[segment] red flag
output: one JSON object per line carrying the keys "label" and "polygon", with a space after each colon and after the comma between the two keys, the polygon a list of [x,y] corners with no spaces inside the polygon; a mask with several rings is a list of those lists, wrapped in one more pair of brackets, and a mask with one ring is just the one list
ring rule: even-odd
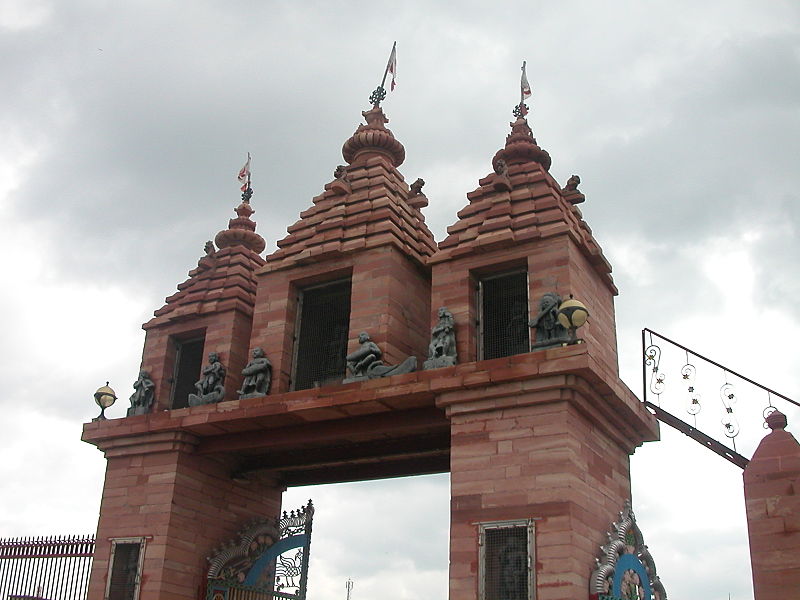
{"label": "red flag", "polygon": [[397,70],[396,51],[396,41],[392,49],[387,66],[387,73],[391,73],[392,79],[390,87],[390,91],[394,91],[396,84],[396,74]]}
{"label": "red flag", "polygon": [[248,154],[247,161],[240,170],[238,174],[238,181],[243,184],[240,188],[242,192],[246,191],[250,184],[250,167],[251,157],[249,151]]}
{"label": "red flag", "polygon": [[526,71],[526,64],[524,60],[522,68],[521,83],[521,94],[522,102],[530,96],[533,95],[527,78]]}

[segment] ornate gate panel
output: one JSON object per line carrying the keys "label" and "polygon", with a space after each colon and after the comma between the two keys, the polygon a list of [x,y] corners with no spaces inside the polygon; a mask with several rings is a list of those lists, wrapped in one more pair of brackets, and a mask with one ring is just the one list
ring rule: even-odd
{"label": "ornate gate panel", "polygon": [[310,499],[308,505],[289,513],[284,512],[279,519],[261,519],[251,522],[240,532],[238,540],[229,542],[209,558],[210,565],[208,573],[206,600],[271,600],[276,599],[305,600],[306,593],[310,545],[314,508]]}

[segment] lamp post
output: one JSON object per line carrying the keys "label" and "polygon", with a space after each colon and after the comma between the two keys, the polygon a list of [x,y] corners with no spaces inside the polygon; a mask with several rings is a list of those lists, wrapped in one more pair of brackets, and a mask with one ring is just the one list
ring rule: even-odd
{"label": "lamp post", "polygon": [[107,384],[110,382],[106,382],[106,385],[99,388],[94,394],[95,401],[101,409],[101,413],[91,421],[98,421],[107,419],[104,413],[105,409],[114,404],[117,398],[113,389]]}
{"label": "lamp post", "polygon": [[586,323],[589,315],[588,309],[579,301],[574,299],[571,293],[570,297],[567,301],[562,302],[558,309],[557,316],[559,323],[568,330],[570,337],[569,344],[579,343],[576,334],[577,329]]}

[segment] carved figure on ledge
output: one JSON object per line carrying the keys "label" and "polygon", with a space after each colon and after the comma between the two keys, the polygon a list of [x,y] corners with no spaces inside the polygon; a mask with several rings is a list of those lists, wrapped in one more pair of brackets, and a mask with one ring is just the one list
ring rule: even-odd
{"label": "carved figure on ledge", "polygon": [[416,370],[416,357],[409,357],[401,364],[392,366],[384,365],[381,360],[382,352],[375,342],[371,340],[368,332],[360,332],[359,337],[360,348],[346,356],[347,367],[351,375],[343,381],[346,383],[406,373]]}
{"label": "carved figure on ledge", "polygon": [[201,379],[195,383],[196,394],[190,394],[188,398],[189,406],[196,406],[205,404],[221,402],[224,398],[224,382],[226,374],[226,370],[220,361],[217,353],[213,352],[208,355],[209,364],[203,367]]}
{"label": "carved figure on ledge", "polygon": [[244,377],[241,388],[237,393],[240,399],[258,397],[268,394],[271,382],[271,363],[266,357],[264,352],[259,346],[252,351],[252,359],[241,372]]}
{"label": "carved figure on ledge", "polygon": [[559,346],[568,343],[569,337],[567,330],[560,323],[558,319],[558,310],[562,301],[560,296],[554,292],[546,292],[542,297],[540,301],[538,314],[530,321],[529,325],[536,328],[535,342],[532,349],[538,349]]}
{"label": "carved figure on ledge", "polygon": [[337,195],[345,195],[351,192],[351,188],[347,172],[347,167],[344,165],[338,165],[333,173],[334,179],[329,188]]}
{"label": "carved figure on ledge", "polygon": [[502,159],[498,159],[494,165],[495,175],[493,185],[495,191],[511,191],[512,188],[510,180],[508,176],[508,167],[506,161]]}
{"label": "carved figure on ledge", "polygon": [[455,331],[455,322],[452,313],[445,307],[440,307],[438,311],[439,320],[432,330],[431,341],[429,347],[429,356],[422,367],[426,370],[456,365],[457,359]]}
{"label": "carved figure on ledge", "polygon": [[149,372],[145,370],[140,370],[138,378],[133,384],[134,392],[130,398],[131,405],[127,411],[127,416],[132,416],[146,414],[151,411],[154,400],[154,391],[155,385],[150,376]]}

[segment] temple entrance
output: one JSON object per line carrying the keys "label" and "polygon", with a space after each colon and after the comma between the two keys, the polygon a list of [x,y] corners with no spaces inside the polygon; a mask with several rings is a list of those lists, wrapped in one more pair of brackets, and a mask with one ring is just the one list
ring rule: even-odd
{"label": "temple entrance", "polygon": [[[309,497],[313,497],[316,510],[308,583],[309,597],[345,597],[347,579],[353,582],[353,598],[380,598],[388,589],[407,590],[407,597],[448,598],[449,474],[439,474],[324,485],[291,487],[284,494],[283,506],[296,505]],[[399,531],[415,531],[411,545],[406,534],[402,535],[403,544],[398,541]]]}

